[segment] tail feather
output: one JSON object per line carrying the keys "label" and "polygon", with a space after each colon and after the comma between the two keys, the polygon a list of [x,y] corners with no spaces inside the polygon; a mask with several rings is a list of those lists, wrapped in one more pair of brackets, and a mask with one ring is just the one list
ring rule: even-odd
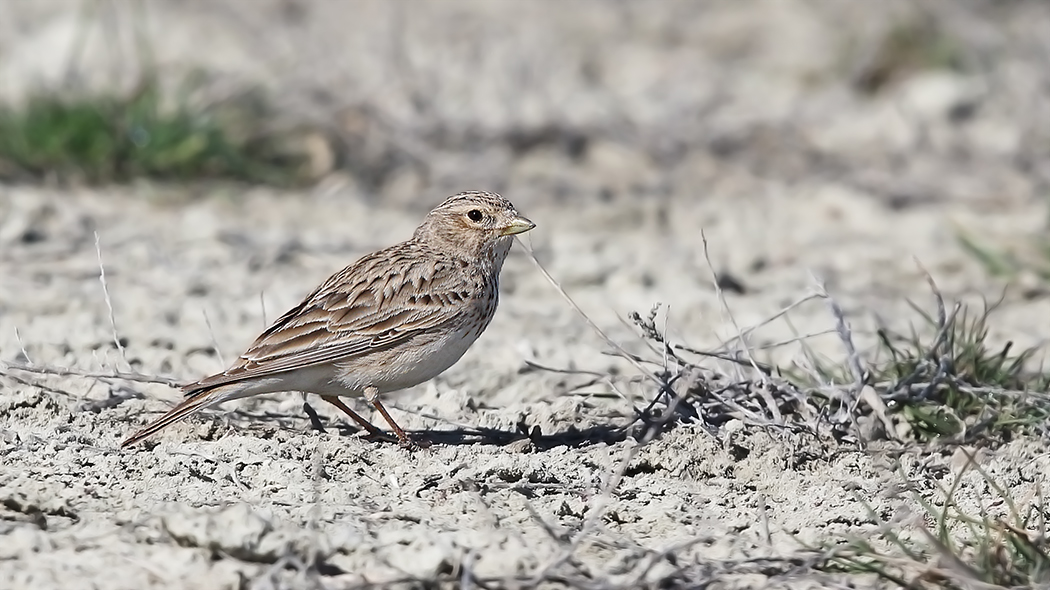
{"label": "tail feather", "polygon": [[186,399],[158,419],[132,435],[121,443],[121,448],[126,448],[154,434],[169,425],[207,407],[229,401],[262,393],[269,393],[288,390],[286,383],[279,377],[265,379],[246,379],[229,382],[209,382],[210,378],[182,386]]}
{"label": "tail feather", "polygon": [[214,391],[197,391],[189,394],[193,396],[188,398],[170,410],[161,417],[135,433],[121,443],[121,448],[126,448],[148,438],[162,429],[206,407],[225,401],[222,397],[217,398]]}

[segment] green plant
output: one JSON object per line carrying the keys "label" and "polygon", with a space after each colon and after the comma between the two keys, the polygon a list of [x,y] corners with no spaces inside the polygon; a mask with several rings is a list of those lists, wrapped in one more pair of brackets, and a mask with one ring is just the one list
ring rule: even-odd
{"label": "green plant", "polygon": [[286,137],[268,130],[268,113],[258,102],[238,101],[195,111],[184,104],[166,105],[156,80],[146,79],[136,91],[126,96],[43,93],[30,97],[21,108],[0,107],[0,177],[13,178],[57,177],[64,180],[103,183],[146,177],[173,180],[224,178],[254,182],[285,184],[301,179],[301,160],[287,146]]}
{"label": "green plant", "polygon": [[865,93],[874,94],[908,73],[924,70],[944,69],[957,70],[962,68],[964,63],[962,47],[944,29],[939,19],[931,14],[921,14],[900,22],[886,31],[872,51],[867,52],[866,59],[856,68],[853,83],[856,88]]}
{"label": "green plant", "polygon": [[965,429],[986,428],[1000,432],[1043,423],[1050,417],[1050,402],[1044,395],[1050,383],[1050,376],[1030,368],[1037,351],[1034,347],[1016,352],[1011,341],[998,348],[988,346],[988,318],[997,306],[986,302],[983,308],[975,313],[965,306],[957,305],[950,316],[934,318],[913,305],[929,326],[937,329],[937,339],[926,341],[914,334],[904,338],[880,329],[879,336],[883,350],[888,353],[888,361],[876,367],[874,381],[877,389],[893,393],[887,397],[897,405],[921,438],[928,438],[960,435]]}
{"label": "green plant", "polygon": [[[871,386],[888,413],[904,419],[915,439],[926,440],[948,437],[968,439],[987,431],[998,436],[1012,436],[1016,431],[1050,430],[1050,374],[1033,367],[1039,349],[1016,350],[1011,341],[997,348],[989,345],[989,319],[999,303],[986,303],[977,311],[957,303],[949,313],[936,290],[938,312],[932,315],[911,302],[923,325],[915,327],[906,336],[881,327],[877,332],[878,344],[871,359],[861,367],[864,384]],[[781,374],[801,390],[811,391],[818,404],[833,404],[836,400],[822,393],[822,386],[828,384],[839,387],[854,380],[848,362],[831,362],[811,356],[812,369],[808,375],[797,369],[782,370]]]}
{"label": "green plant", "polygon": [[1012,279],[1025,272],[1029,272],[1041,280],[1050,283],[1050,238],[1043,236],[1034,237],[1026,246],[1023,253],[1012,252],[996,249],[984,244],[964,233],[957,231],[956,238],[963,250],[976,259],[991,276],[1002,277]]}

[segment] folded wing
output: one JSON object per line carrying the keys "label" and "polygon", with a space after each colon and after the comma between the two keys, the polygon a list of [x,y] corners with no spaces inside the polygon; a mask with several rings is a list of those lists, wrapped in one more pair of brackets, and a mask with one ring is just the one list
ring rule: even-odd
{"label": "folded wing", "polygon": [[391,347],[421,334],[440,329],[471,304],[472,282],[462,269],[452,273],[456,261],[411,251],[421,246],[404,243],[365,257],[331,277],[315,291],[265,330],[231,368],[183,388],[189,396],[194,396],[222,385],[243,380],[269,376],[291,370],[354,358]]}

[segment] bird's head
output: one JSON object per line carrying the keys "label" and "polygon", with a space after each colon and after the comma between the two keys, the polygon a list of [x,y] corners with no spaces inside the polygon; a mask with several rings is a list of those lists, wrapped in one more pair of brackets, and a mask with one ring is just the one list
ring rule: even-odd
{"label": "bird's head", "polygon": [[414,239],[445,250],[451,250],[469,257],[479,257],[488,252],[499,253],[500,263],[511,245],[511,236],[531,230],[536,224],[519,214],[511,203],[499,194],[481,191],[460,193],[447,199],[428,214],[424,221],[416,230]]}

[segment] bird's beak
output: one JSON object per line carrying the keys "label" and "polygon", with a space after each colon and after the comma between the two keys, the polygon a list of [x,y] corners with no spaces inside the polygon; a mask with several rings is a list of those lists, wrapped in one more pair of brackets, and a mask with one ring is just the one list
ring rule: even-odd
{"label": "bird's beak", "polygon": [[527,218],[520,216],[515,216],[511,222],[501,230],[500,235],[503,236],[509,236],[526,232],[537,226]]}

